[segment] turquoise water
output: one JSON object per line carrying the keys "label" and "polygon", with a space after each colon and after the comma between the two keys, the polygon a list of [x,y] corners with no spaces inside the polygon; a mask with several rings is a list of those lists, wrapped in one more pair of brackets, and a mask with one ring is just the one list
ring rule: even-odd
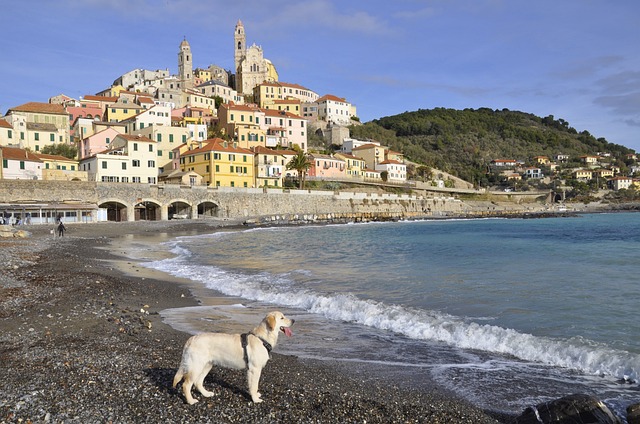
{"label": "turquoise water", "polygon": [[[398,380],[418,383],[420,374],[435,380],[481,406],[509,412],[518,411],[532,403],[576,392],[595,393],[617,409],[637,395],[640,364],[640,323],[637,303],[640,298],[640,213],[586,215],[573,218],[458,220],[267,228],[177,238],[166,246],[177,256],[147,265],[201,283],[203,287],[238,300],[223,307],[209,307],[230,319],[221,321],[244,323],[247,310],[278,308],[297,318],[298,335],[277,347],[279,351],[317,358],[357,362],[389,367]],[[212,320],[207,319],[207,307],[168,313],[169,322],[178,315],[191,331],[211,330]],[[212,331],[236,330],[230,323],[228,327]]]}

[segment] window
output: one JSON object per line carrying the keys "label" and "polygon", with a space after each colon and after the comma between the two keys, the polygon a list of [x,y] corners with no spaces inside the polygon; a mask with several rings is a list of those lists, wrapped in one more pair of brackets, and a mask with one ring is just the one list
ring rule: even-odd
{"label": "window", "polygon": [[233,173],[234,171],[234,167],[232,164],[230,167],[230,172]]}
{"label": "window", "polygon": [[149,144],[148,149],[149,147],[149,152],[153,152],[153,145],[151,144]]}
{"label": "window", "polygon": [[141,181],[140,177],[132,177],[132,182],[136,183],[140,183]]}
{"label": "window", "polygon": [[174,139],[173,138],[173,134],[169,134],[169,142],[172,143],[173,143]]}
{"label": "window", "polygon": [[50,134],[50,140],[51,142],[55,142],[55,134],[51,133],[53,134]]}
{"label": "window", "polygon": [[39,141],[39,133],[36,132],[34,135],[35,139],[34,137],[35,141]]}
{"label": "window", "polygon": [[148,163],[148,167],[150,168],[154,168],[155,166],[155,161],[153,160],[149,160]]}
{"label": "window", "polygon": [[215,168],[215,172],[219,172],[219,165],[216,165]]}
{"label": "window", "polygon": [[138,160],[132,160],[132,167],[140,167],[140,161]]}
{"label": "window", "polygon": [[8,138],[11,139],[12,137],[12,130],[8,130]]}
{"label": "window", "polygon": [[162,151],[161,149],[158,149],[157,154],[158,157],[162,157],[163,156]]}
{"label": "window", "polygon": [[157,142],[161,142],[162,140],[162,134],[158,133],[157,136]]}
{"label": "window", "polygon": [[235,187],[235,182],[233,181],[232,180],[230,186],[233,187]]}
{"label": "window", "polygon": [[138,145],[137,143],[133,143],[133,149],[134,151],[138,151]]}
{"label": "window", "polygon": [[182,135],[182,142],[185,143],[187,139],[187,136],[186,135]]}
{"label": "window", "polygon": [[21,170],[24,170],[25,168],[25,163],[24,161],[20,161],[20,162],[19,166]]}
{"label": "window", "polygon": [[102,169],[107,169],[107,161],[101,161],[101,165]]}
{"label": "window", "polygon": [[122,162],[121,167],[122,165],[122,170],[126,170],[127,168],[127,164],[126,162]]}
{"label": "window", "polygon": [[244,187],[247,188],[248,187],[248,183],[246,182],[244,182]]}
{"label": "window", "polygon": [[243,162],[247,162],[247,156],[245,155],[243,155]]}
{"label": "window", "polygon": [[20,139],[23,140],[24,140],[24,132],[20,132]]}
{"label": "window", "polygon": [[8,161],[7,159],[3,159],[3,168],[8,168]]}

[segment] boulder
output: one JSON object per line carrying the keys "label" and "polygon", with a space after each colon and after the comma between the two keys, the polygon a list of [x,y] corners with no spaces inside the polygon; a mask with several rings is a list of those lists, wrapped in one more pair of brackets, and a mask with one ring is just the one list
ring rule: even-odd
{"label": "boulder", "polygon": [[592,396],[584,394],[574,394],[559,399],[539,404],[535,406],[526,408],[523,413],[512,421],[513,424],[621,424],[621,422],[602,401]]}
{"label": "boulder", "polygon": [[636,403],[636,404],[629,405],[626,410],[627,414],[627,420],[628,424],[640,424],[640,403]]}

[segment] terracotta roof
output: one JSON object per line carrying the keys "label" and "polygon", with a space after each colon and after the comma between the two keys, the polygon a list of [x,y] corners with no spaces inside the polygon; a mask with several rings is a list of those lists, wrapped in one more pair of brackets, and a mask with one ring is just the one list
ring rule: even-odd
{"label": "terracotta roof", "polygon": [[43,162],[34,154],[27,150],[18,148],[10,147],[0,147],[4,159],[15,160],[24,160],[34,162]]}
{"label": "terracotta roof", "polygon": [[202,142],[203,143],[202,147],[201,147],[183,152],[181,156],[193,155],[205,152],[218,151],[233,153],[238,153],[254,155],[254,152],[248,149],[237,147],[233,147],[233,142],[227,142],[219,138],[215,138],[213,139],[209,139]]}
{"label": "terracotta roof", "polygon": [[328,101],[326,100],[337,102],[348,103],[345,98],[340,98],[336,96],[330,94],[326,94],[328,95],[325,95],[316,100],[317,103],[319,103],[323,101]]}
{"label": "terracotta roof", "polygon": [[11,124],[8,122],[2,119],[0,119],[0,127],[5,128],[13,129],[11,128],[13,128]]}
{"label": "terracotta roof", "polygon": [[265,116],[276,117],[280,116],[281,117],[286,117],[296,119],[302,119],[300,116],[287,111],[283,111],[271,109],[261,109],[262,112],[264,112]]}
{"label": "terracotta roof", "polygon": [[373,147],[375,148],[376,147],[381,148],[383,147],[370,143],[353,148],[352,150],[360,150],[369,149]]}
{"label": "terracotta roof", "polygon": [[75,162],[75,160],[73,159],[68,158],[64,156],[59,155],[39,154],[37,153],[34,155],[42,160],[57,161],[70,161]]}
{"label": "terracotta roof", "polygon": [[403,163],[396,160],[386,160],[379,163],[380,164],[393,164],[404,165]]}
{"label": "terracotta roof", "polygon": [[41,113],[54,114],[67,115],[65,108],[59,104],[42,103],[36,102],[31,102],[9,109],[9,112],[13,111],[24,112]]}

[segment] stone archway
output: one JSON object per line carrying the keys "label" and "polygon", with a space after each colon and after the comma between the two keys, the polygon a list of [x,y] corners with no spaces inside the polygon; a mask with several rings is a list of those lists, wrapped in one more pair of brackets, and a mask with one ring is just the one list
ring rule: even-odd
{"label": "stone archway", "polygon": [[192,209],[191,205],[183,201],[176,201],[169,204],[168,209],[168,219],[192,219]]}
{"label": "stone archway", "polygon": [[134,220],[137,221],[143,220],[148,221],[152,221],[161,220],[161,206],[153,201],[145,200],[141,200],[135,204],[134,209]]}
{"label": "stone archway", "polygon": [[219,217],[219,205],[213,202],[206,201],[201,203],[197,207],[198,217],[202,219]]}
{"label": "stone archway", "polygon": [[106,209],[107,213],[107,221],[118,222],[123,221],[127,221],[128,208],[125,204],[117,201],[108,201],[98,205],[99,208]]}

